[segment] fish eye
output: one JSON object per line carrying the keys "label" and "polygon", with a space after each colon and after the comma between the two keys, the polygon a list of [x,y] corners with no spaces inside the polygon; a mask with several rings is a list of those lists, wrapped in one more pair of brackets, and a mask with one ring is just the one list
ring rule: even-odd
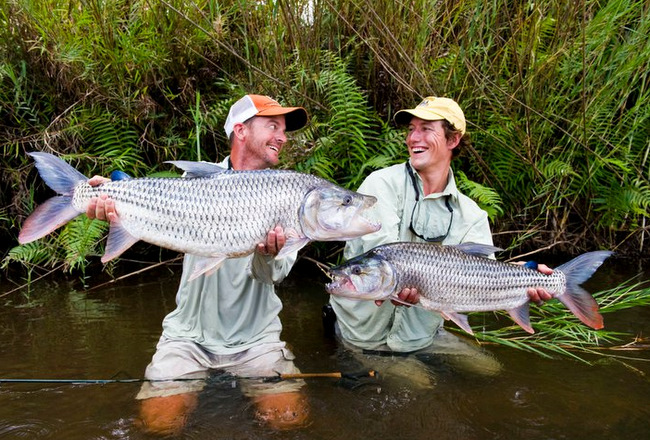
{"label": "fish eye", "polygon": [[351,270],[352,274],[356,275],[360,275],[362,272],[361,268],[358,266],[353,266]]}
{"label": "fish eye", "polygon": [[345,196],[344,197],[342,203],[345,206],[347,206],[351,204],[352,202],[352,197],[351,195],[347,195]]}

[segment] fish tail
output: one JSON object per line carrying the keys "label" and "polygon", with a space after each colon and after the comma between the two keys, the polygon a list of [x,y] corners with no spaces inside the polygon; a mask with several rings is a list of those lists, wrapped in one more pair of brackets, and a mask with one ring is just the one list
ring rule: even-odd
{"label": "fish tail", "polygon": [[88,180],[85,176],[61,159],[51,154],[40,152],[27,153],[34,158],[36,167],[41,177],[49,187],[60,195],[53,197],[42,204],[26,219],[18,236],[19,243],[25,244],[43,237],[82,213],[72,206],[72,197],[76,186],[79,182]]}
{"label": "fish tail", "polygon": [[595,329],[603,328],[603,320],[602,316],[598,311],[599,306],[593,297],[585,290],[580,285],[590,278],[594,273],[608,257],[613,253],[609,251],[596,251],[583,254],[564,264],[555,269],[565,274],[566,280],[566,288],[565,292],[557,297],[570,311],[584,323]]}

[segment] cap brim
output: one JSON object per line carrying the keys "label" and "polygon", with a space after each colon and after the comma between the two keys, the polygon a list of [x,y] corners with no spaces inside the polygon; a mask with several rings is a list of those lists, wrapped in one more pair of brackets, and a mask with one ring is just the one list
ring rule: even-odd
{"label": "cap brim", "polygon": [[286,131],[293,131],[302,128],[307,124],[308,118],[306,110],[301,107],[272,107],[257,113],[257,116],[272,116],[285,115]]}
{"label": "cap brim", "polygon": [[404,125],[408,124],[413,117],[417,117],[421,119],[430,121],[439,120],[444,120],[444,117],[430,110],[420,109],[410,109],[408,110],[401,110],[396,113],[394,117],[395,123],[399,125]]}

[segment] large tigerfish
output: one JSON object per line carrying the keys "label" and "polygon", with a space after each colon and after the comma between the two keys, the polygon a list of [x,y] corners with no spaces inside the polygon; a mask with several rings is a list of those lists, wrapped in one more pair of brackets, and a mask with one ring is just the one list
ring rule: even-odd
{"label": "large tigerfish", "polygon": [[583,254],[555,269],[551,275],[545,275],[531,268],[497,261],[486,257],[499,249],[492,246],[469,243],[453,246],[444,246],[428,243],[414,243],[408,242],[381,245],[330,270],[334,280],[325,287],[328,293],[350,298],[375,300],[394,299],[404,287],[415,288],[419,291],[419,307],[439,312],[446,319],[450,319],[467,332],[472,333],[467,317],[460,312],[507,310],[514,321],[529,333],[534,333],[529,321],[529,299],[526,289],[542,287],[566,306],[584,323],[596,329],[603,328],[603,321],[594,298],[579,285],[588,279],[612,252],[598,251]]}
{"label": "large tigerfish", "polygon": [[187,172],[183,178],[144,178],[117,180],[93,187],[87,183],[87,178],[61,159],[48,153],[32,152],[38,171],[48,186],[61,195],[50,198],[37,208],[26,220],[19,235],[19,242],[24,244],[45,236],[85,211],[90,199],[105,193],[114,200],[119,219],[111,223],[102,263],[113,259],[140,240],[181,252],[203,257],[193,270],[192,278],[215,269],[227,258],[244,256],[254,252],[255,246],[264,240],[268,231],[280,225],[283,229],[287,239],[277,258],[302,248],[311,240],[326,241],[348,240],[378,230],[381,226],[362,217],[366,210],[376,202],[376,198],[350,191],[318,177],[298,172],[282,170],[232,171],[210,163],[179,161],[170,162]]}

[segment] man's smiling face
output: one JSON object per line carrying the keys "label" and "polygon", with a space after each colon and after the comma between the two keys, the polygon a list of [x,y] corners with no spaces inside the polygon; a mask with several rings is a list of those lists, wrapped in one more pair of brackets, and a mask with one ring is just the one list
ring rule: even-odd
{"label": "man's smiling face", "polygon": [[287,139],[285,132],[286,130],[285,115],[279,115],[277,116],[255,116],[247,125],[247,133],[246,144],[247,154],[258,163],[258,169],[271,168],[277,165],[279,161],[279,154],[283,146]]}
{"label": "man's smiling face", "polygon": [[419,171],[423,171],[428,167],[443,161],[450,161],[452,156],[452,150],[455,145],[447,140],[445,136],[445,132],[442,121],[438,120],[432,121],[424,120],[413,116],[408,127],[408,133],[406,139],[412,166]]}

